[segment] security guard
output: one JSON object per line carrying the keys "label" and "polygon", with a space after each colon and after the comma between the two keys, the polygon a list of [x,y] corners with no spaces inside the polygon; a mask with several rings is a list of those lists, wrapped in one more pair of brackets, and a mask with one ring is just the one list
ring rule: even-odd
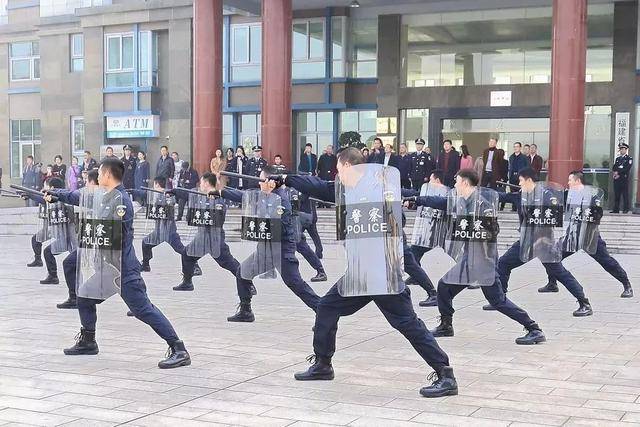
{"label": "security guard", "polygon": [[[263,170],[267,167],[268,163],[262,156],[262,150],[261,146],[254,146],[253,149],[254,157],[249,160],[246,173],[247,175],[259,177]],[[245,188],[258,188],[258,181],[248,180]]]}
{"label": "security guard", "polygon": [[623,213],[628,213],[629,209],[629,187],[628,187],[630,171],[632,166],[632,159],[628,154],[629,145],[625,143],[621,143],[618,145],[619,151],[619,155],[615,160],[612,170],[613,182],[615,197],[614,205],[611,213],[619,213],[620,198],[622,197],[623,201]]}
{"label": "security guard", "polygon": [[125,172],[123,178],[123,185],[126,189],[130,189],[135,188],[134,177],[135,172],[137,167],[137,158],[132,153],[132,147],[129,145],[124,145],[124,155],[122,159],[125,168]]}
{"label": "security guard", "polygon": [[415,140],[416,148],[416,152],[412,153],[411,170],[411,175],[410,175],[412,187],[414,190],[419,191],[424,183],[428,181],[432,171],[435,167],[431,154],[424,151],[425,143],[423,139],[419,138]]}

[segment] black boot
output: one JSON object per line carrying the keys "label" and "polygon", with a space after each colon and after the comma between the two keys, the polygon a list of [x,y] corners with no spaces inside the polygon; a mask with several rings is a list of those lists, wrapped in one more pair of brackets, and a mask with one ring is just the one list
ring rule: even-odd
{"label": "black boot", "polygon": [[425,300],[419,302],[419,306],[422,307],[430,307],[437,306],[437,293],[435,292],[430,292]]}
{"label": "black boot", "polygon": [[174,343],[170,345],[166,355],[166,358],[158,363],[158,367],[161,369],[168,369],[191,365],[190,355],[187,351],[183,342],[179,340]]}
{"label": "black boot", "polygon": [[194,289],[193,282],[192,284],[191,278],[184,276],[182,282],[178,285],[174,287],[173,288],[174,291],[193,291]]}
{"label": "black boot", "polygon": [[254,322],[255,318],[254,314],[251,308],[251,299],[241,301],[238,307],[236,314],[227,318],[228,322]]}
{"label": "black boot", "polygon": [[127,317],[135,317],[135,314],[130,310],[128,310],[126,314]]}
{"label": "black boot", "polygon": [[541,343],[546,341],[546,337],[538,325],[535,323],[526,328],[527,332],[526,336],[516,338],[515,342],[519,345],[531,345]]}
{"label": "black boot", "polygon": [[89,331],[82,328],[80,332],[76,337],[76,344],[70,348],[64,349],[64,355],[94,355],[98,354],[99,350],[97,343],[95,340],[95,331]]}
{"label": "black boot", "polygon": [[334,380],[334,373],[330,358],[319,357],[311,354],[307,359],[312,364],[307,371],[295,373],[294,378],[299,381],[320,380]]}
{"label": "black boot", "polygon": [[195,264],[193,272],[193,276],[202,276],[202,271],[199,265],[197,264]]}
{"label": "black boot", "polygon": [[495,311],[496,309],[493,305],[489,304],[486,304],[481,308],[485,311]]}
{"label": "black boot", "polygon": [[553,282],[549,281],[548,284],[543,287],[539,288],[538,291],[540,293],[555,293],[559,292],[559,289],[556,282]]}
{"label": "black boot", "polygon": [[144,260],[142,261],[141,270],[143,272],[151,272],[151,270],[150,265],[148,260]]}
{"label": "black boot", "polygon": [[420,393],[423,396],[429,398],[441,397],[453,395],[458,395],[458,390],[457,383],[453,373],[453,369],[448,366],[442,368],[440,372],[434,371],[427,379],[433,381],[432,385],[421,388]]}
{"label": "black boot", "polygon": [[53,273],[55,274],[48,274],[46,278],[45,279],[40,281],[40,284],[59,284],[59,280],[57,274]]}
{"label": "black boot", "polygon": [[43,265],[43,263],[41,257],[35,257],[33,261],[32,262],[27,264],[27,267],[42,267]]}
{"label": "black boot", "polygon": [[575,311],[573,312],[573,316],[576,317],[581,317],[590,316],[594,313],[588,299],[586,298],[585,298],[581,300],[578,300],[579,304],[579,308]]}
{"label": "black boot", "polygon": [[412,277],[408,277],[405,281],[405,286],[417,285],[417,282]]}
{"label": "black boot", "polygon": [[316,275],[309,280],[312,282],[318,282],[327,281],[327,276],[324,270],[319,270]]}
{"label": "black boot", "polygon": [[623,292],[620,297],[623,298],[632,298],[633,296],[633,290],[630,283],[623,284],[624,288]]}
{"label": "black boot", "polygon": [[436,328],[430,331],[434,337],[450,337],[454,336],[454,330],[452,324],[452,316],[446,316],[442,315],[444,316],[440,316],[440,324]]}
{"label": "black boot", "polygon": [[77,301],[75,297],[69,297],[67,300],[55,306],[59,309],[76,309],[77,307]]}

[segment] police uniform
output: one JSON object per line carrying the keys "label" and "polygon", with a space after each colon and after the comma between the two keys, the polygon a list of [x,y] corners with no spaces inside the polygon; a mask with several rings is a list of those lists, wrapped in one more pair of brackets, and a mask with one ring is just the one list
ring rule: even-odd
{"label": "police uniform", "polygon": [[[254,157],[249,159],[247,167],[247,175],[259,177],[264,168],[266,168],[268,164],[266,160],[262,157],[258,158]],[[258,181],[246,180],[245,188],[259,188]],[[259,145],[253,148],[253,152],[262,151],[262,149]]]}
{"label": "police uniform", "polygon": [[[42,242],[37,242],[36,235],[32,235],[32,249],[33,249],[36,261],[41,260],[40,254],[42,253],[47,270],[47,277],[39,283],[43,284],[58,284],[59,280],[57,274],[57,263],[55,257],[51,251],[51,244],[47,245],[43,251],[42,246]],[[41,205],[45,205],[45,201],[42,196],[31,194],[27,194],[28,197],[35,202]],[[37,262],[36,264],[33,266],[37,266]]]}
{"label": "police uniform", "polygon": [[316,277],[311,279],[312,282],[326,280],[326,274],[320,258],[322,254],[322,247],[320,242],[320,256],[318,256],[318,250],[316,245],[316,252],[311,249],[304,234],[305,230],[309,230],[311,228],[315,228],[315,223],[318,217],[310,211],[315,210],[314,203],[305,194],[299,194],[299,211],[295,212],[296,208],[292,205],[294,215],[297,215],[300,227],[298,239],[296,246],[297,250],[305,259],[317,273]]}
{"label": "police uniform", "polygon": [[[629,177],[632,166],[632,158],[627,154],[616,157],[613,167],[612,172],[617,174],[618,177],[613,179],[614,192],[615,196],[613,209],[612,213],[619,213],[620,200],[622,197],[623,205],[623,212],[626,213],[630,210],[629,197]],[[628,144],[623,143],[619,144],[619,148],[629,148]]]}
{"label": "police uniform", "polygon": [[410,154],[412,155],[411,174],[410,176],[413,190],[419,191],[431,174],[434,168],[434,163],[431,155],[422,150]]}
{"label": "police uniform", "polygon": [[317,221],[318,219],[316,202],[311,200],[307,195],[300,194],[301,200],[301,223],[302,233],[307,232],[311,238],[314,244],[316,256],[321,260],[323,257],[323,245],[317,229]]}
{"label": "police uniform", "polygon": [[[132,154],[128,157],[124,157],[121,159],[124,165],[124,173],[123,177],[122,184],[126,189],[131,189],[135,187],[135,173],[137,166],[137,158]],[[123,148],[126,150],[127,149],[131,150],[131,146],[127,145]]]}

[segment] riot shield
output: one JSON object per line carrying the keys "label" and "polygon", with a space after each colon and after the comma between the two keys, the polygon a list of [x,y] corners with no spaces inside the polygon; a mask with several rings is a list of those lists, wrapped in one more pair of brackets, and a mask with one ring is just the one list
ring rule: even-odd
{"label": "riot shield", "polygon": [[[446,215],[445,211],[424,206],[419,206],[417,210],[413,229],[412,233],[411,244],[417,246],[428,248],[443,247],[447,229]],[[443,185],[433,185],[426,183],[422,186],[420,196],[432,196],[447,197],[450,188]]]}
{"label": "riot shield", "polygon": [[402,279],[403,261],[402,199],[399,171],[395,168],[372,163],[352,166],[338,176],[335,182],[337,222],[337,238],[344,242],[346,265],[345,275],[338,282],[339,293],[343,296],[383,295],[398,294],[404,291],[404,283]]}
{"label": "riot shield", "polygon": [[53,240],[50,246],[52,254],[57,255],[66,252],[72,252],[77,246],[77,231],[75,222],[76,220],[73,206],[67,205],[60,202],[48,204],[48,228],[50,236]]}
{"label": "riot shield", "polygon": [[146,220],[145,227],[147,233],[142,242],[152,246],[156,246],[164,242],[168,242],[171,234],[176,233],[175,212],[174,214],[175,204],[175,198],[158,192],[147,191]]}
{"label": "riot shield", "polygon": [[255,278],[266,279],[276,278],[276,273],[280,270],[281,262],[282,216],[284,209],[280,195],[272,193],[266,193],[260,190],[248,190],[243,193],[242,206],[242,217],[241,238],[249,242],[254,252],[241,263],[241,275],[243,279],[251,280]]}
{"label": "riot shield", "polygon": [[564,217],[564,234],[562,238],[562,247],[563,251],[573,253],[582,250],[589,254],[594,254],[597,249],[597,245],[599,237],[599,227],[600,221],[603,215],[603,204],[604,194],[603,190],[592,186],[584,186],[579,189],[569,189],[566,198],[566,207]]}
{"label": "riot shield", "polygon": [[43,243],[51,239],[50,234],[48,227],[48,210],[47,212],[48,203],[43,204],[38,204],[38,221],[40,226],[38,231],[36,232],[35,237],[36,242]]}
{"label": "riot shield", "polygon": [[522,191],[520,212],[522,217],[522,222],[520,226],[520,260],[525,263],[535,258],[544,263],[553,263],[562,261],[562,247],[561,240],[563,232],[564,189],[560,184],[538,182],[532,191]]}
{"label": "riot shield", "polygon": [[186,246],[186,254],[189,256],[199,258],[209,254],[215,258],[219,257],[221,252],[223,227],[226,209],[224,203],[221,199],[210,197],[204,194],[189,193],[187,217],[187,222],[189,226],[190,237],[189,242]]}
{"label": "riot shield", "polygon": [[476,187],[471,194],[465,195],[460,194],[454,189],[448,194],[447,213],[450,219],[445,244],[445,249],[448,254],[456,263],[445,275],[442,280],[448,284],[488,286],[495,282],[497,255],[497,237],[499,229],[497,216],[498,210],[498,192],[488,188]]}
{"label": "riot shield", "polygon": [[108,191],[102,188],[83,189],[80,198],[79,229],[77,259],[77,279],[76,283],[77,295],[84,298],[104,300],[121,291],[121,267],[123,238],[122,227],[122,220],[126,212],[126,207],[123,203],[122,194],[116,190]]}

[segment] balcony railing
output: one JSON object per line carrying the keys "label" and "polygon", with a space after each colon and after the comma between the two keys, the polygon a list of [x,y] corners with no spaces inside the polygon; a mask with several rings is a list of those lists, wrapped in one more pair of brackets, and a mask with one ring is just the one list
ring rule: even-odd
{"label": "balcony railing", "polygon": [[67,15],[74,15],[76,8],[82,8],[107,5],[112,4],[112,0],[40,0],[40,17]]}

